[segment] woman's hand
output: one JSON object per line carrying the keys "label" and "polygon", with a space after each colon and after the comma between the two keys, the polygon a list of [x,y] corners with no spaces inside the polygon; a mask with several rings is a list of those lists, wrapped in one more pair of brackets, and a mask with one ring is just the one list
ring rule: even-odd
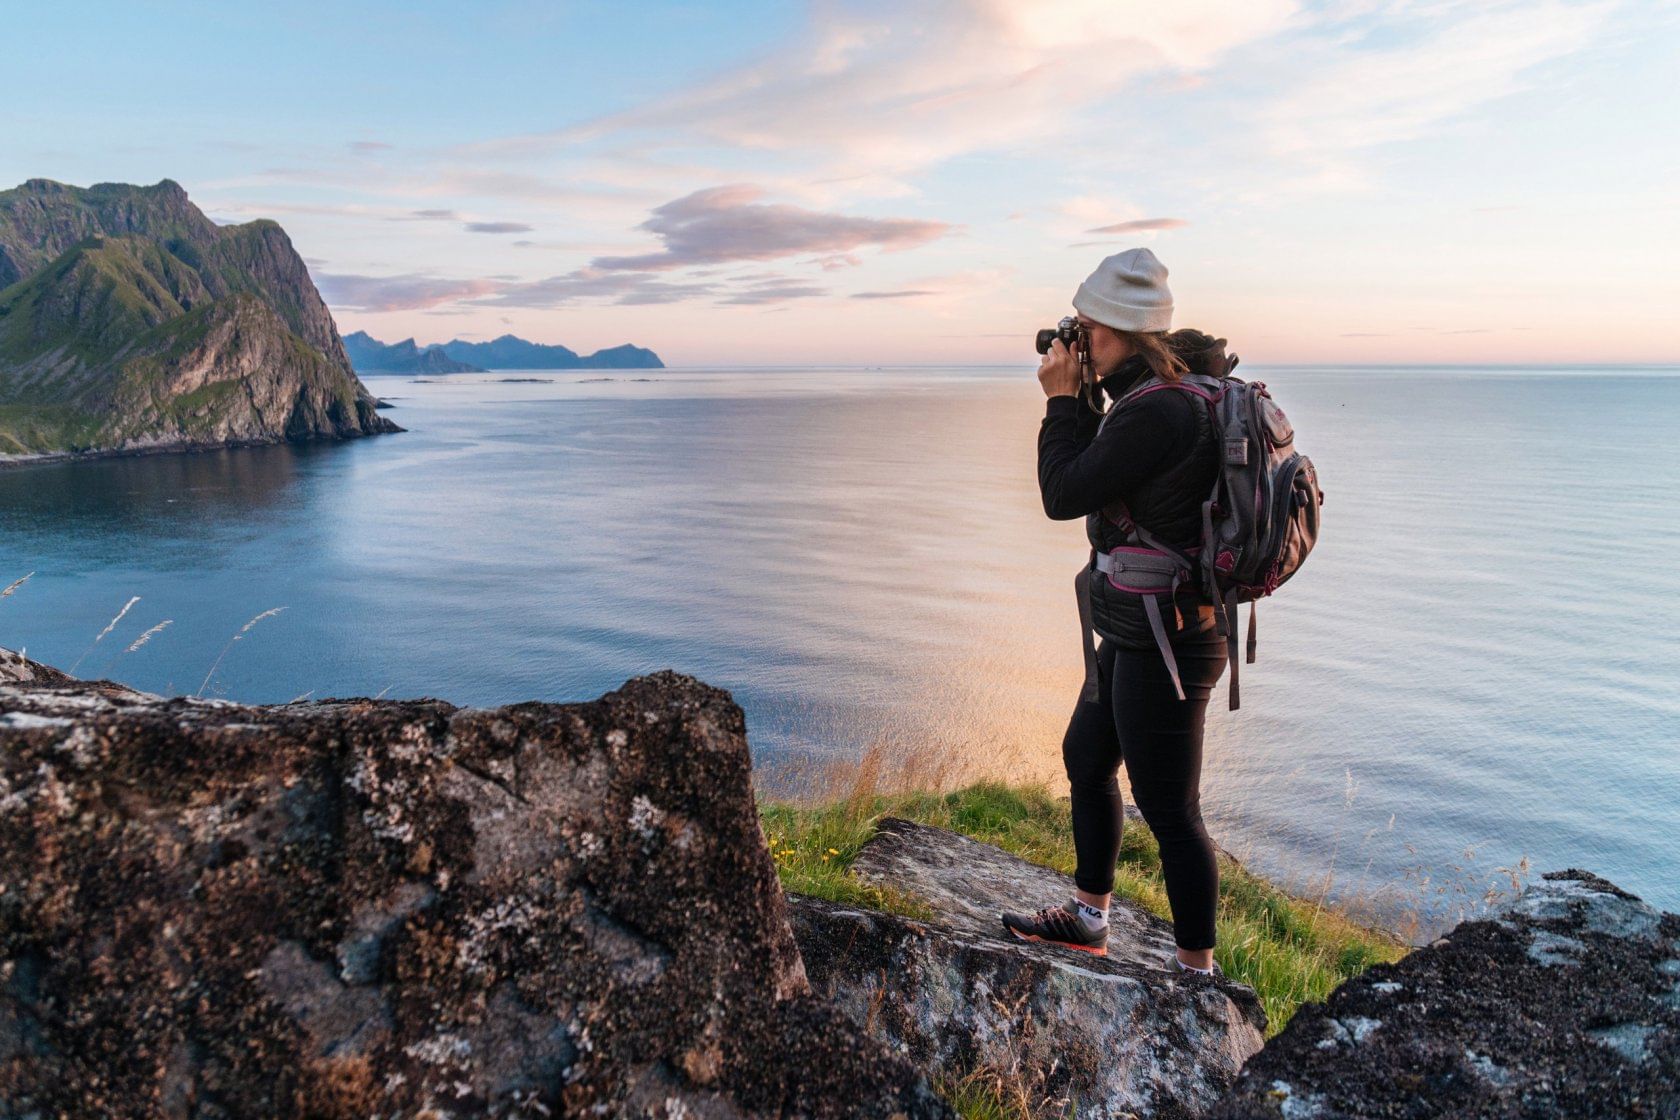
{"label": "woman's hand", "polygon": [[1076,352],[1069,349],[1060,338],[1052,342],[1050,350],[1043,356],[1038,372],[1038,378],[1047,397],[1064,396],[1077,396],[1080,385],[1080,364]]}

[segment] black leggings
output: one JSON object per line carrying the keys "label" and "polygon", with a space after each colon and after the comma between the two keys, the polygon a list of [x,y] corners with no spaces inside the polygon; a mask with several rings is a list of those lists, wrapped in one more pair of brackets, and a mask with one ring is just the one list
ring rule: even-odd
{"label": "black leggings", "polygon": [[1225,644],[1215,639],[1173,646],[1186,699],[1179,701],[1159,650],[1121,649],[1104,640],[1097,647],[1099,694],[1095,702],[1078,701],[1064,738],[1062,755],[1071,787],[1071,811],[1077,862],[1074,880],[1078,889],[1098,895],[1112,892],[1125,815],[1116,772],[1124,760],[1136,805],[1157,839],[1177,946],[1191,951],[1214,947],[1219,874],[1214,848],[1201,818],[1199,792],[1205,712],[1211,693],[1225,666]]}

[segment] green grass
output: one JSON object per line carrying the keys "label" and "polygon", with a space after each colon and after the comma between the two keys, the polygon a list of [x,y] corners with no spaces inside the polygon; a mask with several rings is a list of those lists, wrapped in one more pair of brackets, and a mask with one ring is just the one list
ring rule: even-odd
{"label": "green grass", "polygon": [[89,449],[97,444],[101,423],[99,419],[69,405],[0,404],[0,454],[24,454],[57,451],[75,451]]}
{"label": "green grass", "polygon": [[934,915],[926,903],[909,893],[868,883],[849,872],[850,863],[873,833],[873,821],[864,821],[842,806],[824,810],[811,810],[761,803],[760,811],[766,838],[784,889],[832,901],[884,910],[924,920]]}
{"label": "green grass", "polygon": [[[797,805],[760,798],[761,817],[784,889],[840,902],[869,906],[923,919],[930,917],[925,904],[901,892],[885,891],[853,875],[848,868],[882,816],[892,815],[950,829],[1071,876],[1075,861],[1069,804],[1045,787],[982,781],[948,792],[855,793],[823,804]],[[1301,1003],[1324,1000],[1336,986],[1375,963],[1399,960],[1410,948],[1401,938],[1362,926],[1322,902],[1294,897],[1222,855],[1215,958],[1228,976],[1254,988],[1268,1016],[1267,1038],[1282,1030]],[[1143,823],[1127,820],[1114,893],[1170,921],[1157,843]]]}
{"label": "green grass", "polygon": [[[952,1078],[937,1075],[931,1079],[934,1090],[947,1101],[963,1120],[1031,1120],[1035,1114],[1030,1101],[1007,1072],[980,1068],[960,1078]],[[1037,1115],[1045,1115],[1041,1109]]]}

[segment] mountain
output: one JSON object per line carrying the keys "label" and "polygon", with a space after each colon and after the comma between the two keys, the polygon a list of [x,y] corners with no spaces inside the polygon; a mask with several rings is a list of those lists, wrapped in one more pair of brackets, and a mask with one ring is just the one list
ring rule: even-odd
{"label": "mountain", "polygon": [[429,373],[485,372],[484,368],[450,358],[442,346],[433,345],[421,350],[412,338],[390,345],[380,343],[362,330],[343,338],[346,352],[354,368],[359,371]]}
{"label": "mountain", "polygon": [[165,450],[358,436],[403,430],[375,412],[375,399],[355,375],[330,314],[284,230],[268,219],[224,227],[212,223],[171,179],[147,187],[107,182],[83,189],[41,178],[0,193],[0,457],[41,453]]}
{"label": "mountain", "polygon": [[[344,340],[356,369],[366,371],[435,372],[460,372],[502,369],[662,369],[665,365],[653,351],[628,344],[604,349],[582,357],[565,346],[534,343],[511,335],[504,335],[490,342],[474,343],[457,339],[440,345],[435,344],[422,350],[411,340],[391,345],[381,343],[359,331]],[[439,351],[448,359],[462,364],[462,369],[418,368],[404,363]]]}
{"label": "mountain", "polygon": [[[512,335],[504,335],[490,342],[477,343],[455,340],[443,345],[445,352],[456,359],[482,364],[487,368],[508,369],[560,369],[581,368],[585,362],[577,353],[564,346],[533,343]],[[659,368],[656,359],[652,368]]]}

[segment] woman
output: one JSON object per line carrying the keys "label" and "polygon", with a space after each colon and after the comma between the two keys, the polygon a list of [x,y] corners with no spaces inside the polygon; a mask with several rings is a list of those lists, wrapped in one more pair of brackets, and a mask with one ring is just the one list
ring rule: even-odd
{"label": "woman", "polygon": [[[1088,686],[1077,704],[1063,741],[1077,860],[1074,899],[1027,914],[1001,914],[1005,927],[1019,936],[1106,955],[1107,919],[1125,817],[1116,772],[1124,761],[1135,801],[1159,843],[1177,950],[1165,967],[1213,975],[1218,876],[1214,847],[1200,816],[1199,788],[1204,720],[1208,699],[1224,668],[1227,647],[1217,632],[1214,611],[1190,580],[1159,611],[1177,668],[1176,683],[1148,620],[1143,599],[1115,588],[1107,575],[1089,565],[1080,575],[1093,629],[1100,637]],[[1085,517],[1093,555],[1139,542],[1127,532],[1133,522],[1167,545],[1193,554],[1200,542],[1201,510],[1219,468],[1217,445],[1205,404],[1189,392],[1172,389],[1141,394],[1101,415],[1082,395],[1081,355],[1057,340],[1045,356],[1037,375],[1049,400],[1039,436],[1039,478],[1045,511],[1054,520]],[[1107,258],[1079,288],[1072,302],[1087,336],[1091,376],[1112,402],[1150,377],[1173,383],[1190,371],[1225,373],[1224,342],[1190,329],[1170,333],[1172,303],[1165,268],[1148,248],[1134,248]]]}

